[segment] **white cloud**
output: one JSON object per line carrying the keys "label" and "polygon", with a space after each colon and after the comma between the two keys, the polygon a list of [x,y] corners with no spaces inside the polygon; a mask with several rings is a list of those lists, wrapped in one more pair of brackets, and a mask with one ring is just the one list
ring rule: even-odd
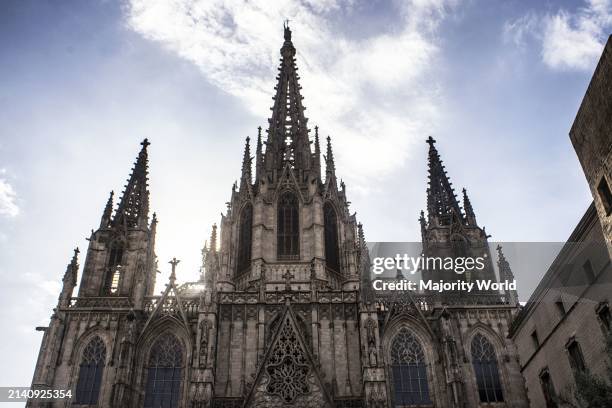
{"label": "white cloud", "polygon": [[389,30],[366,39],[355,40],[341,36],[333,27],[332,16],[355,7],[354,3],[331,0],[307,1],[285,0],[273,3],[265,1],[214,1],[182,0],[168,1],[132,0],[128,12],[128,26],[148,39],[158,41],[182,57],[196,64],[211,82],[228,93],[239,98],[264,123],[268,117],[282,38],[281,22],[288,17],[291,21],[305,103],[311,127],[319,123],[323,135],[330,133],[336,145],[343,145],[337,156],[342,175],[351,181],[353,186],[364,187],[369,177],[380,177],[401,165],[408,156],[412,143],[430,134],[439,114],[438,105],[440,94],[434,81],[425,77],[437,63],[438,48],[435,30],[455,1],[441,0],[415,0],[396,5],[398,22]]}
{"label": "white cloud", "polygon": [[526,46],[527,38],[534,34],[538,28],[540,17],[536,14],[532,12],[528,12],[528,13],[513,21],[509,21],[504,24],[503,31],[503,38],[505,42],[513,44],[520,49],[524,49]]}
{"label": "white cloud", "polygon": [[524,46],[525,37],[529,34],[541,41],[541,59],[549,68],[557,70],[592,70],[603,49],[607,36],[608,31],[612,28],[612,0],[587,0],[585,5],[572,12],[561,8],[555,14],[537,15],[530,13],[512,22],[506,23],[504,27],[504,40],[513,42],[520,47]]}
{"label": "white cloud", "polygon": [[0,169],[0,216],[14,217],[18,215],[20,211],[19,207],[16,203],[17,195],[11,184],[7,180],[2,177],[6,172],[4,169]]}

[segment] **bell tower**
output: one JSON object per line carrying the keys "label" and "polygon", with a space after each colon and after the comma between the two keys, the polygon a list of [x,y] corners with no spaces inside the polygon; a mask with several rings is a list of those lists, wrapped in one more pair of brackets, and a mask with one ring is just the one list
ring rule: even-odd
{"label": "bell tower", "polygon": [[476,217],[466,189],[462,189],[463,197],[463,210],[461,207],[435,144],[435,140],[431,136],[426,140],[429,146],[428,163],[427,218],[422,210],[420,219],[424,257],[483,258],[484,268],[479,270],[475,268],[460,274],[453,270],[442,270],[438,267],[429,269],[425,268],[423,272],[423,279],[437,281],[442,280],[451,282],[459,280],[470,281],[485,279],[496,280],[486,231],[477,224]]}
{"label": "bell tower", "polygon": [[155,260],[154,245],[157,220],[155,214],[149,224],[148,157],[147,148],[150,143],[145,139],[117,207],[113,215],[113,192],[111,192],[103,212],[99,228],[91,234],[79,290],[79,297],[101,297],[112,296],[132,298],[137,308],[142,305],[142,297],[152,295],[155,282]]}

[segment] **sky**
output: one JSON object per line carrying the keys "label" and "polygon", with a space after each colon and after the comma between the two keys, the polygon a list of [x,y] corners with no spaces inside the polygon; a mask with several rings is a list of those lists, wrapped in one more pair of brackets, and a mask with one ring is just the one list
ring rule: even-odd
{"label": "sky", "polygon": [[[363,224],[368,241],[419,241],[418,213],[425,207],[427,136],[433,136],[456,190],[467,187],[478,221],[496,241],[565,242],[592,198],[567,134],[612,27],[612,1],[430,0],[383,1],[301,0],[230,2],[189,0],[59,1],[0,1],[0,278],[0,323],[11,334],[0,336],[0,366],[13,368],[0,371],[0,385],[27,386],[30,382],[42,335],[33,328],[47,325],[60,289],[61,279],[76,245],[84,254],[91,229],[97,227],[110,189],[120,193],[144,138],[149,138],[151,209],[158,214],[157,252],[161,270],[156,291],[160,292],[170,272],[166,261],[175,256],[182,260],[176,272],[180,282],[197,279],[200,250],[229,198],[233,181],[239,178],[244,140],[267,123],[282,40],[282,22],[290,19],[308,122],[332,137],[337,173],[346,182],[351,208]],[[531,271],[536,281],[546,270]],[[519,292],[525,300],[531,291]]]}

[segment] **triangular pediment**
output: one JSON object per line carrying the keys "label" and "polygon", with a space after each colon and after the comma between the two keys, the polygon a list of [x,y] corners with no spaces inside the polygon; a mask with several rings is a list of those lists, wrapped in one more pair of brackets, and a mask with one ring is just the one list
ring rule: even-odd
{"label": "triangular pediment", "polygon": [[157,318],[165,316],[169,316],[173,317],[184,324],[186,328],[189,327],[188,320],[184,311],[181,298],[178,289],[173,281],[171,281],[163,292],[161,297],[157,299],[149,316],[143,328],[142,332],[144,333],[146,328]]}
{"label": "triangular pediment", "polygon": [[390,321],[399,318],[413,318],[422,323],[429,333],[433,335],[433,331],[428,321],[423,314],[421,308],[415,301],[410,291],[395,291],[387,305],[389,311],[386,315],[384,323],[384,327],[387,327]]}
{"label": "triangular pediment", "polygon": [[299,195],[300,201],[305,202],[303,195],[302,197],[300,186],[296,177],[293,169],[289,163],[286,163],[284,167],[280,177],[278,181],[276,191],[278,192],[283,191],[289,189],[294,191]]}
{"label": "triangular pediment", "polygon": [[312,408],[332,408],[331,401],[322,383],[317,369],[300,332],[291,308],[287,305],[277,330],[260,366],[253,386],[248,396],[244,406],[250,408],[259,407],[274,408],[289,407]]}

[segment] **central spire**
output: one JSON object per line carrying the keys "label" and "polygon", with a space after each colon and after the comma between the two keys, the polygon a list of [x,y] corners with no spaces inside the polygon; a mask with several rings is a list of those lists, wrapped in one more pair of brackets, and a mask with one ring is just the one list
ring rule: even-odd
{"label": "central spire", "polygon": [[428,160],[429,170],[429,187],[427,190],[427,202],[429,218],[430,222],[437,219],[438,225],[448,225],[451,223],[453,214],[461,220],[464,218],[451,183],[435,146],[435,140],[430,136],[426,141],[429,145],[429,155]]}
{"label": "central spire", "polygon": [[302,104],[301,88],[295,60],[296,50],[292,42],[292,34],[287,21],[284,25],[284,42],[280,51],[281,57],[279,71],[275,88],[274,104],[272,108],[272,114],[269,120],[268,139],[266,145],[266,170],[281,169],[288,162],[292,167],[300,169],[310,168],[311,153],[307,125],[307,119],[304,114],[305,108]]}

